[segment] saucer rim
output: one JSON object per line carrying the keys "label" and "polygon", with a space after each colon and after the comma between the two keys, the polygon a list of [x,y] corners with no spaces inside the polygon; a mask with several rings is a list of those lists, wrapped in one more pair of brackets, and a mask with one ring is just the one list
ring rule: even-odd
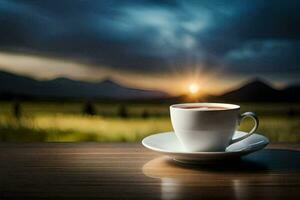
{"label": "saucer rim", "polygon": [[[239,151],[221,151],[209,152],[201,151],[197,152],[187,151],[179,151],[177,152],[173,151],[163,150],[159,148],[153,147],[148,145],[145,141],[154,136],[166,134],[170,134],[171,133],[175,134],[174,131],[169,131],[167,132],[163,132],[150,135],[144,138],[141,143],[142,143],[143,146],[151,150],[161,153],[165,154],[169,154],[186,155],[186,154],[193,155],[212,155],[219,154],[217,155],[227,154],[225,155],[232,154],[237,154],[246,153],[254,151],[258,151],[257,150],[253,149],[246,149]],[[253,133],[253,135],[258,135],[264,138],[265,143],[264,141],[263,147],[259,148],[261,149],[268,145],[269,143],[269,139],[263,135],[262,135],[258,133]],[[238,132],[245,133],[247,132],[241,131],[235,131],[235,133]]]}

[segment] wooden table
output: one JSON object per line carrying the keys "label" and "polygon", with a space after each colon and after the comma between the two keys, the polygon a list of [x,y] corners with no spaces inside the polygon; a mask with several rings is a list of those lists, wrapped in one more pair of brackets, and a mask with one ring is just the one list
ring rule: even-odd
{"label": "wooden table", "polygon": [[112,144],[90,143],[37,143],[32,144],[0,144],[0,199],[65,199],[170,199],[281,199],[300,199],[300,144],[272,144],[266,149],[248,156],[239,161],[224,161],[218,164],[191,166],[178,165],[168,158],[154,153],[144,148],[139,144]]}

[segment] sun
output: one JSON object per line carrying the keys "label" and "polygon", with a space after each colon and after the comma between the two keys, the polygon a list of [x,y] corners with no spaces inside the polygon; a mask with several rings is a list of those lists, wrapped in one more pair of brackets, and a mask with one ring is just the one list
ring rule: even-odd
{"label": "sun", "polygon": [[192,94],[194,94],[198,93],[199,89],[199,85],[195,83],[191,83],[188,87],[188,91]]}

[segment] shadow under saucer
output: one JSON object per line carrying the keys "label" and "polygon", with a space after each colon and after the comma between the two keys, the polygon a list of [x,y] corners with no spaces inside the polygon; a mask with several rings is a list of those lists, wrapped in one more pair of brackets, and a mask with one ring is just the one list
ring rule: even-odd
{"label": "shadow under saucer", "polygon": [[242,158],[220,161],[201,162],[197,163],[185,163],[176,161],[166,156],[159,157],[159,163],[156,159],[156,163],[160,165],[172,167],[179,167],[184,168],[204,170],[217,171],[223,171],[246,172],[271,171],[287,171],[300,170],[300,151],[288,150],[266,149],[253,153]]}
{"label": "shadow under saucer", "polygon": [[287,171],[300,170],[300,151],[290,150],[265,149],[264,149],[241,158],[223,161],[206,162],[192,163],[184,163],[175,161],[171,159],[167,159],[166,162],[169,162],[170,165],[183,167],[184,168],[203,169],[214,171],[226,171],[245,172],[250,171],[248,172],[267,171]]}

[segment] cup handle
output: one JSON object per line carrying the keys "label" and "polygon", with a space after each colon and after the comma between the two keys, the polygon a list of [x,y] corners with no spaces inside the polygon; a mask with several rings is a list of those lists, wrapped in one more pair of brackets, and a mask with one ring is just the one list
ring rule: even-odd
{"label": "cup handle", "polygon": [[253,118],[254,123],[254,127],[251,129],[249,133],[241,137],[233,139],[231,139],[230,144],[232,144],[240,141],[252,135],[257,129],[259,125],[259,120],[255,113],[251,112],[246,112],[240,115],[239,123],[239,125],[241,121],[245,118],[250,117],[252,120]]}

